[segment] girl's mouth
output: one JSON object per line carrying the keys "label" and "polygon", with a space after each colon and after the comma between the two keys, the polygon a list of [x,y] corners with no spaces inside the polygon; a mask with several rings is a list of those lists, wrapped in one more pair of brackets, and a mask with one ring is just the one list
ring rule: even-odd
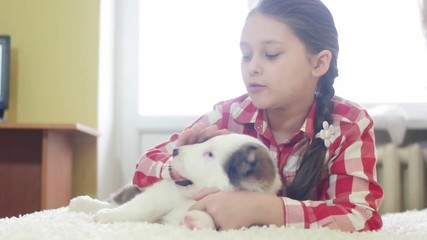
{"label": "girl's mouth", "polygon": [[247,89],[248,93],[254,93],[252,94],[258,93],[266,89],[266,86],[264,85],[253,83],[255,84],[249,84],[247,85]]}

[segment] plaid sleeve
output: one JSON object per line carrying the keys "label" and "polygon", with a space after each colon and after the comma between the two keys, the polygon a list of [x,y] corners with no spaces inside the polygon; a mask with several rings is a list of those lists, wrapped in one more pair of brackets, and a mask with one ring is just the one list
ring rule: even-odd
{"label": "plaid sleeve", "polygon": [[362,112],[362,116],[355,122],[340,121],[338,128],[337,126],[338,133],[335,138],[326,155],[328,176],[326,180],[321,183],[319,187],[320,195],[318,201],[298,201],[283,197],[284,211],[284,224],[289,227],[308,228],[317,228],[324,227],[346,231],[353,231],[376,230],[382,228],[382,221],[378,209],[381,203],[383,196],[383,192],[381,187],[377,181],[376,170],[376,157],[375,144],[373,130],[373,121],[366,113]]}
{"label": "plaid sleeve", "polygon": [[169,140],[149,150],[140,157],[137,164],[133,179],[133,184],[142,190],[143,189],[153,184],[161,179],[170,177],[167,169],[170,162],[171,156],[172,151],[178,138],[178,134],[173,134]]}
{"label": "plaid sleeve", "polygon": [[[176,141],[179,139],[179,134],[173,134],[168,141],[162,143],[149,150],[140,157],[137,164],[133,179],[133,184],[137,186],[141,190],[145,188],[150,186],[161,179],[170,178],[170,175],[168,169],[171,159],[171,154],[176,145]],[[221,123],[222,119],[221,105],[216,105],[214,110],[200,117],[191,124],[188,128],[192,127],[195,123],[203,123],[209,125],[217,124]]]}

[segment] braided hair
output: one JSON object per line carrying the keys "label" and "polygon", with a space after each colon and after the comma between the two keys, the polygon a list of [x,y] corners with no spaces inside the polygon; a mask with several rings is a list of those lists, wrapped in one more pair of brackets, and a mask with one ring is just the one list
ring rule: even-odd
{"label": "braided hair", "polygon": [[[292,29],[296,35],[304,44],[311,53],[316,54],[324,50],[328,50],[332,53],[332,57],[329,69],[319,80],[316,93],[316,97],[317,107],[314,122],[314,128],[315,132],[319,132],[323,127],[322,122],[327,121],[330,125],[332,122],[333,105],[331,100],[335,93],[333,85],[334,79],[338,76],[337,59],[339,50],[337,29],[336,31],[333,17],[327,7],[319,0],[261,0],[251,13],[258,12],[284,23]],[[298,200],[303,200],[310,199],[313,189],[317,184],[321,177],[326,152],[326,148],[322,139],[316,138],[309,145],[307,150],[300,160],[300,166],[292,183],[286,190],[286,196]]]}

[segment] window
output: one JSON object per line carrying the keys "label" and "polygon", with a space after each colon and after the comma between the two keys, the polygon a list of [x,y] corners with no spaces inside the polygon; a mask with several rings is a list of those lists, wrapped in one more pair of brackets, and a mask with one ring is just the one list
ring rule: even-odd
{"label": "window", "polygon": [[[241,54],[238,46],[241,30],[250,5],[247,0],[220,0],[210,1],[190,0],[140,1],[140,70],[139,113],[145,116],[162,115],[200,115],[211,109],[214,103],[243,94],[245,90],[241,80],[240,67]],[[339,67],[340,75],[335,82],[336,94],[360,103],[405,102],[427,102],[427,57],[426,44],[421,27],[418,0],[360,0],[356,1],[324,0],[334,16],[339,35],[340,44]]]}
{"label": "window", "polygon": [[140,1],[140,78],[139,111],[144,115],[199,115],[209,111],[216,102],[245,93],[245,88],[241,80],[240,67],[241,54],[239,49],[240,33],[249,8],[248,0],[220,0],[210,1],[190,0]]}
{"label": "window", "polygon": [[383,103],[390,102],[394,103],[427,102],[427,57],[426,44],[421,25],[420,7],[417,0],[362,0],[354,1],[324,0],[323,2],[328,6],[334,16],[335,22],[339,33],[340,51],[338,65],[340,75],[335,81],[336,94],[361,103]]}

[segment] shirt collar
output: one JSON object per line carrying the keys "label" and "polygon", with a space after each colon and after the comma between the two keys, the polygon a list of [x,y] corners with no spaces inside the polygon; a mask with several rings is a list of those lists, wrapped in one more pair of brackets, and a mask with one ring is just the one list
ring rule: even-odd
{"label": "shirt collar", "polygon": [[[266,130],[268,125],[268,121],[265,114],[264,110],[260,110],[255,107],[250,97],[246,94],[244,99],[239,103],[234,103],[231,108],[231,116],[238,122],[245,124],[251,123],[253,124],[262,125],[262,130],[260,129],[263,134]],[[312,141],[315,135],[313,125],[317,106],[317,102],[314,101],[304,122],[300,129],[300,133],[301,132],[308,136]]]}
{"label": "shirt collar", "polygon": [[300,130],[301,131],[305,133],[310,139],[311,141],[313,140],[315,135],[314,128],[314,120],[317,107],[317,103],[318,102],[314,101],[304,122]]}
{"label": "shirt collar", "polygon": [[264,118],[263,115],[263,110],[258,110],[254,105],[250,97],[246,93],[246,98],[243,99],[243,101],[234,103],[231,107],[231,115],[237,122],[245,124],[250,123],[255,123],[259,117]]}

